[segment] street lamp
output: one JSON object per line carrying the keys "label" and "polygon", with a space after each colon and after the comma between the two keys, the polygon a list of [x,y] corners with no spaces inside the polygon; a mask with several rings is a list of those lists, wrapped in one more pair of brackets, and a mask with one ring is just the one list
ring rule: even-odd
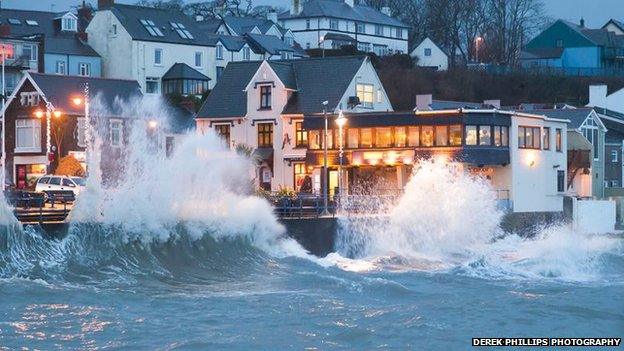
{"label": "street lamp", "polygon": [[479,50],[480,44],[483,40],[484,39],[480,36],[478,36],[475,38],[476,52],[476,60],[478,64],[479,62]]}
{"label": "street lamp", "polygon": [[345,118],[342,110],[340,110],[336,122],[339,128],[339,169],[338,174],[339,180],[338,185],[339,183],[339,196],[343,196],[343,177],[342,173],[343,159],[343,128],[348,120]]}
{"label": "street lamp", "polygon": [[55,110],[50,102],[46,102],[46,109],[45,113],[40,110],[35,111],[35,117],[40,119],[44,117],[44,113],[46,118],[46,153],[47,159],[46,170],[46,174],[50,173],[51,154],[52,150],[51,141],[51,121],[52,117],[59,119],[62,115],[61,111]]}
{"label": "street lamp", "polygon": [[155,130],[158,126],[158,122],[155,120],[150,120],[148,123],[148,127],[153,130]]}
{"label": "street lamp", "polygon": [[324,124],[324,165],[322,175],[323,178],[321,184],[324,185],[322,190],[324,207],[323,208],[322,215],[329,215],[328,208],[328,202],[329,190],[328,185],[329,182],[328,175],[328,124],[327,109],[328,101],[322,101],[323,108]]}
{"label": "street lamp", "polygon": [[90,122],[89,109],[90,105],[89,96],[89,83],[86,81],[82,97],[76,96],[72,99],[72,103],[76,106],[84,106],[84,127],[85,149],[85,156],[86,170],[88,173],[89,163],[89,158],[90,138],[91,140],[90,131]]}

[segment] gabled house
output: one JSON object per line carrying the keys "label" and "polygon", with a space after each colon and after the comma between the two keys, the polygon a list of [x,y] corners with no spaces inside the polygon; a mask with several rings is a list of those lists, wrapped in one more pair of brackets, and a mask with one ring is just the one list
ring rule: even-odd
{"label": "gabled house", "polygon": [[624,35],[624,22],[613,19],[610,19],[602,28],[619,35]]}
{"label": "gabled house", "polygon": [[[84,165],[86,141],[84,105],[78,106],[74,104],[74,99],[82,96],[86,84],[88,83],[91,99],[98,102],[91,109],[91,123],[103,128],[105,138],[101,148],[103,170],[118,170],[116,163],[123,151],[123,144],[127,118],[114,108],[116,99],[126,100],[141,95],[137,81],[118,80],[88,77],[33,73],[27,71],[7,101],[5,110],[6,122],[6,177],[11,180],[17,188],[29,188],[37,178],[55,169],[61,157],[72,155]],[[47,109],[60,112],[58,116],[51,115],[49,135],[45,113]]]}
{"label": "gabled house", "polygon": [[93,17],[86,30],[89,37],[89,44],[102,56],[104,76],[108,78],[137,80],[145,94],[160,94],[162,90],[162,78],[176,63],[182,63],[201,74],[211,79],[210,84],[214,85],[216,72],[215,68],[215,46],[218,36],[204,32],[195,21],[181,12],[147,7],[117,4],[112,0],[98,0],[98,10]]}
{"label": "gabled house", "polygon": [[363,2],[357,3],[353,0],[338,1],[334,0],[291,0],[290,10],[282,13],[278,16],[281,24],[292,31],[297,42],[301,44],[304,49],[325,48],[323,49],[339,48],[345,45],[355,45],[361,52],[372,52],[380,56],[398,53],[408,53],[408,26],[391,16],[389,8],[386,7],[379,11],[369,6]]}
{"label": "gabled house", "polygon": [[413,49],[410,55],[415,61],[416,65],[433,69],[439,71],[446,71],[448,68],[448,55],[438,46],[431,39],[427,37],[418,45]]}
{"label": "gabled house", "polygon": [[558,20],[530,41],[526,45],[520,56],[520,62],[523,67],[530,68],[536,68],[545,67],[557,69],[577,74],[588,75],[606,74],[613,71],[624,70],[624,35],[604,28],[594,29],[585,28],[583,19],[579,25],[563,20]]}
{"label": "gabled house", "polygon": [[[363,56],[307,59],[246,62],[232,62],[226,68],[221,79],[209,96],[197,115],[197,132],[205,133],[212,129],[222,136],[227,147],[249,147],[263,161],[257,170],[257,184],[267,190],[277,190],[282,187],[295,188],[308,172],[305,165],[308,143],[320,143],[320,134],[308,134],[302,125],[306,116],[326,113],[336,113],[341,110],[352,113],[371,111],[392,111],[392,106],[378,76],[369,59]],[[321,173],[316,168],[316,178]]]}

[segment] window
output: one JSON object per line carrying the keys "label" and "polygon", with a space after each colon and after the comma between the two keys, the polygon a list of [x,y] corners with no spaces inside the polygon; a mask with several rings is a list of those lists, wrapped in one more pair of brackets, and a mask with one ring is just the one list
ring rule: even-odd
{"label": "window", "polygon": [[110,137],[110,145],[114,147],[120,147],[122,143],[122,131],[123,125],[121,120],[112,119],[109,121]]}
{"label": "window", "polygon": [[501,127],[501,146],[509,147],[509,138],[508,127],[504,126],[505,127]]}
{"label": "window", "polygon": [[243,60],[248,60],[246,61],[250,60],[250,48],[246,47],[244,47],[242,52],[243,54]]}
{"label": "window", "polygon": [[375,35],[382,36],[383,36],[383,26],[381,25],[375,25]]}
{"label": "window", "polygon": [[34,92],[22,92],[20,95],[20,102],[22,106],[33,106],[33,107],[38,105],[40,101],[40,97],[38,93],[36,91]]}
{"label": "window", "polygon": [[543,149],[546,150],[550,150],[550,128],[548,127],[544,127],[542,131],[543,133],[543,141],[542,139]]}
{"label": "window", "polygon": [[493,145],[498,147],[503,146],[508,146],[508,127],[504,126],[492,126],[494,135],[493,140]]}
{"label": "window", "polygon": [[435,126],[435,146],[447,146],[448,144],[448,130],[447,126],[443,125],[441,126]]}
{"label": "window", "polygon": [[564,43],[562,39],[557,39],[555,43],[555,46],[559,48],[562,48],[564,45]]}
{"label": "window", "polygon": [[66,178],[63,178],[62,181],[62,185],[64,186],[75,187],[75,184],[70,180]]}
{"label": "window", "polygon": [[372,141],[373,141],[372,129],[370,128],[362,128],[360,131],[360,144],[362,148],[371,148],[373,145]]}
{"label": "window", "polygon": [[282,61],[283,60],[293,59],[292,58],[292,52],[288,51],[281,51],[280,53]]}
{"label": "window", "polygon": [[66,73],[66,65],[65,61],[59,60],[60,61],[56,61],[56,68],[55,70],[56,74],[65,75]]}
{"label": "window", "polygon": [[295,122],[295,139],[296,139],[295,143],[296,147],[307,147],[308,145],[308,136],[307,132],[303,127],[303,122]]}
{"label": "window", "polygon": [[[13,59],[15,58],[14,53],[14,45],[10,43],[0,43],[0,52],[5,54],[6,55],[6,59]],[[2,55],[3,54],[0,54],[0,58]]]}
{"label": "window", "polygon": [[49,177],[43,177],[38,180],[39,185],[40,184],[48,184],[48,183],[50,179]]}
{"label": "window", "polygon": [[299,192],[304,184],[306,176],[307,176],[306,171],[306,167],[305,163],[293,163],[295,191]]}
{"label": "window", "polygon": [[260,87],[260,109],[271,109],[271,93],[272,95],[271,88],[273,88],[269,85],[265,85]]}
{"label": "window", "polygon": [[373,108],[374,96],[373,97],[374,89],[373,84],[356,84],[356,94],[360,101],[362,107],[367,108]]}
{"label": "window", "polygon": [[394,146],[397,147],[404,147],[406,146],[407,138],[406,128],[404,127],[395,127],[394,138]]}
{"label": "window", "polygon": [[27,59],[31,61],[36,61],[37,59],[37,48],[35,45],[29,44],[23,44],[22,49],[22,56]]}
{"label": "window", "polygon": [[408,146],[419,146],[420,144],[420,132],[419,127],[408,127]]}
{"label": "window", "polygon": [[202,52],[195,52],[195,67],[202,67],[203,65],[203,56]]}
{"label": "window", "polygon": [[360,147],[359,146],[359,129],[355,128],[350,128],[348,129],[347,130],[347,148],[352,148],[352,149]]}
{"label": "window", "polygon": [[541,135],[539,127],[530,127],[518,126],[518,148],[540,149],[540,137]]}
{"label": "window", "polygon": [[216,48],[216,59],[221,60],[223,59],[223,46],[221,44],[217,44],[215,48]]}
{"label": "window", "polygon": [[86,145],[85,125],[86,121],[84,117],[78,117],[77,119],[76,134],[77,145],[80,147],[85,147]]}
{"label": "window", "polygon": [[489,146],[492,144],[491,131],[491,127],[489,126],[479,126],[479,145],[482,146]]}
{"label": "window", "polygon": [[319,149],[320,149],[320,132],[317,130],[312,130],[307,132],[309,133],[308,134],[309,148],[314,150]]}
{"label": "window", "polygon": [[306,19],[306,29],[310,29],[310,20],[308,19]]}
{"label": "window", "polygon": [[557,191],[560,192],[564,192],[565,188],[565,171],[563,170],[557,170]]}
{"label": "window", "polygon": [[462,130],[461,125],[450,125],[449,128],[449,145],[452,146],[461,146],[462,144]]}
{"label": "window", "polygon": [[338,30],[339,28],[339,20],[337,19],[332,19],[334,18],[330,19],[330,29],[334,30]]}
{"label": "window", "polygon": [[478,138],[477,135],[477,126],[471,125],[466,125],[465,128],[465,144],[468,145],[472,146],[477,145]]}
{"label": "window", "polygon": [[273,147],[273,123],[258,123],[258,147]]}
{"label": "window", "polygon": [[595,160],[599,159],[599,128],[598,126],[592,117],[590,117],[586,121],[581,128],[581,130],[584,136],[593,146],[593,156]]}
{"label": "window", "polygon": [[77,20],[74,18],[70,17],[66,17],[62,19],[62,30],[65,31],[76,31],[77,29]]}
{"label": "window", "polygon": [[380,89],[378,89],[377,92],[377,103],[382,103],[383,101],[383,96],[384,98],[383,91]]}
{"label": "window", "polygon": [[161,30],[157,27],[153,21],[149,20],[141,19],[140,21],[141,23],[151,36],[159,37],[163,37],[164,36]]}
{"label": "window", "polygon": [[558,128],[556,130],[556,150],[557,152],[561,152],[562,150],[562,130]]}
{"label": "window", "polygon": [[30,26],[37,26],[40,24],[37,21],[33,20],[26,20],[26,24]]}
{"label": "window", "polygon": [[356,22],[356,33],[365,33],[365,23],[360,22]]}
{"label": "window", "polygon": [[112,24],[111,29],[111,34],[114,36],[118,35],[117,34],[117,24]]}
{"label": "window", "polygon": [[310,49],[310,43],[308,42],[306,42],[306,49]]}
{"label": "window", "polygon": [[617,180],[612,180],[611,183],[611,187],[619,187],[619,181]]}
{"label": "window", "polygon": [[79,67],[78,74],[80,76],[90,76],[90,64],[88,63],[79,63]]}
{"label": "window", "polygon": [[424,51],[424,56],[429,57],[431,56],[431,48],[425,48]]}
{"label": "window", "polygon": [[170,22],[171,27],[175,30],[180,37],[184,39],[190,39],[190,40],[194,39],[193,35],[187,30],[183,24],[174,22]]}
{"label": "window", "polygon": [[421,129],[421,141],[420,139],[421,146],[428,147],[429,147],[433,146],[434,142],[434,131],[432,126],[422,126]]}
{"label": "window", "polygon": [[175,143],[175,138],[172,136],[166,136],[165,141],[165,155],[167,158],[171,158],[172,154],[173,155]]}
{"label": "window", "polygon": [[41,152],[41,120],[37,119],[16,119],[16,145],[15,152]]}
{"label": "window", "polygon": [[154,64],[157,65],[162,65],[163,50],[159,48],[158,48],[154,50]]}
{"label": "window", "polygon": [[21,25],[21,21],[19,19],[9,18],[8,20],[9,24],[16,25]]}
{"label": "window", "polygon": [[[327,148],[330,149],[334,148],[334,134],[332,129],[328,129],[327,134],[326,141],[327,139]],[[324,143],[325,139],[323,136],[325,134],[321,134],[321,147],[325,148],[324,147]]]}
{"label": "window", "polygon": [[389,127],[385,127],[381,128],[376,128],[376,134],[375,143],[376,147],[384,148],[391,147],[392,145],[392,129]]}
{"label": "window", "polygon": [[224,67],[217,66],[216,69],[216,78],[218,79],[222,76],[224,69]]}
{"label": "window", "polygon": [[396,28],[396,38],[402,38],[403,34],[402,36],[403,31],[402,28]]}
{"label": "window", "polygon": [[215,128],[216,133],[224,140],[226,146],[229,147],[230,143],[230,125],[228,124],[220,124],[214,126]]}
{"label": "window", "polygon": [[611,150],[611,162],[613,163],[617,163],[618,161],[618,150]]}
{"label": "window", "polygon": [[291,37],[284,37],[284,41],[288,46],[292,46],[294,43],[294,39]]}
{"label": "window", "polygon": [[156,77],[146,77],[145,92],[147,94],[158,94],[159,88],[158,90],[159,83],[159,79]]}
{"label": "window", "polygon": [[61,185],[61,178],[59,177],[51,177],[49,181],[49,184],[54,185]]}

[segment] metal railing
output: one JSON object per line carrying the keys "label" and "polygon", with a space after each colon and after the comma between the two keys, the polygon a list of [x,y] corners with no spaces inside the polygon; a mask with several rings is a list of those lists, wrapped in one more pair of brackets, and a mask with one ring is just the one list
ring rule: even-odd
{"label": "metal railing", "polygon": [[44,193],[21,191],[15,192],[5,192],[5,197],[15,216],[18,221],[24,224],[40,224],[58,222],[64,222],[71,211],[73,203],[75,199],[72,192],[71,197],[68,193],[60,192],[52,192]]}

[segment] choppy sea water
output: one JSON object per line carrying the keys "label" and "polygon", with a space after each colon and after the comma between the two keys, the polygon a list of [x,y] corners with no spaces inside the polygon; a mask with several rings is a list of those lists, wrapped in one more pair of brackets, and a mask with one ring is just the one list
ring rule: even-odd
{"label": "choppy sea water", "polygon": [[[505,249],[461,259],[456,262],[386,256],[370,259],[348,259],[336,254],[321,260],[310,257],[275,256],[257,248],[244,238],[191,238],[179,228],[173,228],[172,239],[165,242],[151,243],[129,240],[119,229],[83,226],[73,229],[68,237],[60,241],[42,239],[37,231],[6,227],[0,243],[0,349],[79,350],[100,349],[165,350],[430,350],[470,349],[471,337],[534,336],[621,336],[624,332],[624,257],[621,238],[587,238],[580,245],[588,252],[600,247],[599,252],[557,265],[545,257],[531,256],[518,249],[510,259]],[[532,246],[550,246],[542,242],[533,242]],[[517,238],[516,247],[524,245],[525,241]],[[570,264],[588,265],[570,268]]]}

